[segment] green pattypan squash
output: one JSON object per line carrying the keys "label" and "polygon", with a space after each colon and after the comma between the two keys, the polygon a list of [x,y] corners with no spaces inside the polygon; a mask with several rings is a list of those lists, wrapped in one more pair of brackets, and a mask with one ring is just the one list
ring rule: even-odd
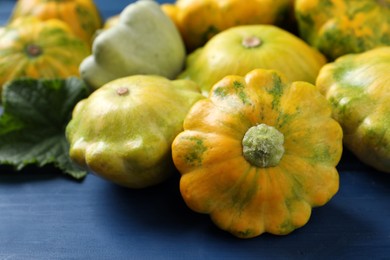
{"label": "green pattypan squash", "polygon": [[294,35],[285,30],[272,25],[254,24],[256,25],[245,25],[232,27],[221,32],[212,37],[203,47],[199,48],[187,56],[185,68],[178,77],[190,79],[199,84],[204,95],[208,96],[210,90],[214,84],[227,75],[235,75],[244,76],[249,72],[257,68],[277,70],[286,76],[289,81],[305,81],[313,84],[321,67],[326,63],[326,59],[322,54]]}
{"label": "green pattypan squash", "polygon": [[363,162],[380,171],[390,173],[390,76],[389,72],[390,64],[390,47],[379,47],[365,52],[352,54],[343,55],[331,63],[329,63],[322,68],[316,81],[316,84],[321,92],[328,99],[332,106],[332,115],[339,122],[343,129],[344,134],[343,141],[346,147],[353,153]]}
{"label": "green pattypan squash", "polygon": [[178,133],[182,131],[182,126],[184,118],[192,105],[203,97],[198,87],[194,82],[187,80],[170,80],[161,76],[145,75],[135,75],[111,81],[95,91],[87,98],[77,103],[73,111],[72,118],[66,128],[66,136],[70,146],[70,158],[79,165],[108,180],[120,185],[131,188],[142,188],[160,183],[169,177],[175,170],[171,155],[171,144]]}
{"label": "green pattypan squash", "polygon": [[112,80],[123,77],[138,74],[153,74],[163,76],[173,80],[182,69],[185,61],[186,53],[184,43],[178,30],[172,21],[162,10],[160,6],[157,2],[150,0],[140,0],[127,6],[120,14],[117,23],[108,30],[101,30],[97,35],[93,42],[92,51],[92,55],[83,60],[79,68],[81,77],[94,89],[98,88]]}

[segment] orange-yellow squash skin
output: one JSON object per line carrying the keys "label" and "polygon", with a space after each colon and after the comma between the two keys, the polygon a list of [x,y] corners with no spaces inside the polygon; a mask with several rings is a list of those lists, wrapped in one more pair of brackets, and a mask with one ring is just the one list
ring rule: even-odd
{"label": "orange-yellow squash skin", "polygon": [[43,20],[54,19],[58,19],[64,21],[76,35],[90,44],[92,43],[96,30],[102,27],[103,22],[99,11],[93,0],[18,0],[15,6],[11,17],[11,21],[20,17],[33,16]]}
{"label": "orange-yellow squash skin", "polygon": [[44,21],[32,16],[17,19],[10,24],[4,27],[3,31],[0,35],[0,90],[5,82],[21,77],[42,78],[63,78],[71,76],[79,76],[79,65],[83,59],[91,53],[87,43],[81,39],[75,36],[67,24],[57,19],[52,19]]}
{"label": "orange-yellow squash skin", "polygon": [[390,0],[295,0],[295,4],[294,9],[300,37],[319,50],[326,55],[329,60],[333,60],[343,55],[351,53],[360,53],[379,46],[390,45]]}
{"label": "orange-yellow squash skin", "polygon": [[342,154],[342,131],[340,125],[332,118],[330,105],[314,85],[304,82],[289,83],[279,72],[271,70],[256,69],[243,76],[230,75],[224,78],[214,85],[208,98],[198,101],[192,108],[184,121],[184,130],[175,139],[172,145],[173,162],[181,174],[180,191],[185,202],[194,211],[210,215],[214,223],[220,228],[227,231],[240,238],[251,238],[266,232],[279,235],[287,234],[306,224],[310,217],[312,208],[326,204],[336,193],[339,187],[339,176],[336,167]]}

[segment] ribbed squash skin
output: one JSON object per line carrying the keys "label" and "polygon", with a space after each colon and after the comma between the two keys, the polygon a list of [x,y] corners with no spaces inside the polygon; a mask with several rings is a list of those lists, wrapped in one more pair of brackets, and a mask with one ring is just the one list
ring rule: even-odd
{"label": "ribbed squash skin", "polygon": [[95,91],[86,99],[79,102],[73,110],[72,118],[66,128],[66,135],[70,145],[69,155],[75,162],[105,179],[114,183],[130,188],[143,188],[158,184],[170,177],[175,171],[172,161],[170,146],[176,135],[181,131],[184,118],[193,103],[203,98],[196,84],[191,81],[179,80],[169,80],[161,76],[143,75],[135,75],[111,81]]}
{"label": "ribbed squash skin", "polygon": [[109,30],[101,30],[94,40],[92,48],[92,55],[87,58],[81,63],[79,68],[81,76],[86,83],[94,89],[98,88],[107,83],[118,78],[137,74],[158,75],[173,79],[182,71],[186,56],[185,46],[175,24],[165,15],[157,1],[149,0],[137,1],[129,5],[120,13],[119,18],[116,22],[118,26],[114,26]]}
{"label": "ribbed squash skin", "polygon": [[34,17],[28,17],[24,18],[20,18],[5,27],[2,33],[0,33],[0,87],[6,82],[19,77],[46,78],[64,78],[70,76],[79,76],[78,67],[82,60],[90,54],[90,50],[86,42],[75,36],[66,23],[55,19],[42,21]]}
{"label": "ribbed squash skin", "polygon": [[390,64],[390,47],[382,47],[362,53],[346,55],[341,57],[334,62],[328,64],[321,70],[318,78],[316,84],[332,105],[333,116],[342,126],[344,133],[344,142],[346,147],[350,150],[362,161],[378,170],[390,173],[390,76],[389,72]]}
{"label": "ribbed squash skin", "polygon": [[328,57],[328,59],[333,60],[345,54],[354,53],[359,53],[383,45],[390,45],[390,0],[295,0],[295,11],[296,19],[298,23],[299,35],[311,45],[317,48]]}
{"label": "ribbed squash skin", "polygon": [[[196,212],[210,214],[211,218],[218,227],[240,238],[254,237],[266,232],[279,235],[286,234],[306,224],[309,219],[312,207],[323,205],[339,190],[339,176],[335,167],[339,162],[342,151],[342,131],[340,125],[332,118],[330,105],[314,85],[304,82],[290,83],[276,71],[258,69],[252,71],[245,76],[227,76],[214,85],[208,98],[198,101],[191,109],[184,121],[184,130],[175,139],[172,145],[172,152],[175,165],[181,174],[180,191],[187,205]],[[257,167],[244,158],[242,140],[249,128],[262,124],[272,127],[284,135],[284,153],[277,165],[270,167]]]}
{"label": "ribbed squash skin", "polygon": [[192,51],[199,47],[203,46],[212,36],[228,28],[235,26],[249,24],[280,24],[282,20],[286,19],[292,7],[292,0],[245,0],[245,2],[242,0],[178,0],[173,4],[163,4],[162,7],[166,13],[175,23],[181,33],[188,50]]}
{"label": "ribbed squash skin", "polygon": [[[226,75],[238,75],[243,76],[250,71],[257,68],[270,69],[278,70],[282,73],[291,81],[297,81],[301,80],[314,84],[320,68],[326,63],[326,58],[322,54],[294,35],[282,29],[272,25],[244,25],[230,28],[216,35],[206,43],[204,47],[199,48],[194,52],[188,55],[186,62],[184,71],[179,75],[179,78],[185,78],[193,80],[199,84],[205,96],[214,84]],[[246,47],[242,42],[255,36],[260,42],[258,46]]]}
{"label": "ribbed squash skin", "polygon": [[90,44],[91,44],[96,30],[102,27],[102,19],[98,10],[93,0],[18,0],[15,5],[11,18],[11,21],[20,17],[31,16],[37,17],[43,20],[54,19],[58,19],[63,21],[69,25],[69,26],[76,35]]}

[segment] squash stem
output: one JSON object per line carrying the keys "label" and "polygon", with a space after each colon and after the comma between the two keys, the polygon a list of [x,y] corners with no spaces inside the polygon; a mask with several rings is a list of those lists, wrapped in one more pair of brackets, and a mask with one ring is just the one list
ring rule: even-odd
{"label": "squash stem", "polygon": [[41,47],[35,44],[28,44],[26,47],[26,52],[29,57],[36,57],[41,55],[42,54],[42,50]]}
{"label": "squash stem", "polygon": [[262,44],[262,40],[259,38],[255,36],[246,36],[248,37],[244,37],[242,41],[242,45],[246,48],[254,48],[258,47]]}
{"label": "squash stem", "polygon": [[248,129],[244,136],[242,141],[243,149],[243,155],[246,160],[250,163],[255,166],[264,168],[268,167],[272,167],[278,165],[284,153],[284,135],[275,128],[271,126],[264,124],[259,124]]}
{"label": "squash stem", "polygon": [[121,87],[117,89],[116,88],[116,92],[119,96],[123,96],[128,94],[129,92],[129,91],[127,87]]}

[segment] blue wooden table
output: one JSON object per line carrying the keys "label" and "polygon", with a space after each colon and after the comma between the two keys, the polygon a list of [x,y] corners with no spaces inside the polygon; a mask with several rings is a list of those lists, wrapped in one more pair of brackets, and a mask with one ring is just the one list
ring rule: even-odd
{"label": "blue wooden table", "polygon": [[[338,167],[340,175],[340,190],[330,202],[323,207],[314,209],[309,223],[287,236],[275,236],[267,234],[248,240],[240,240],[216,228],[206,215],[200,215],[189,210],[181,199],[178,187],[178,174],[159,186],[140,190],[132,190],[120,187],[90,174],[81,182],[74,181],[52,167],[37,168],[29,167],[21,172],[14,172],[10,167],[0,166],[0,259],[184,259],[390,259],[390,175],[378,172],[360,162],[346,150]],[[96,2],[105,18],[117,13],[131,1],[117,0],[98,0]],[[6,20],[15,1],[0,0],[0,24]]]}

